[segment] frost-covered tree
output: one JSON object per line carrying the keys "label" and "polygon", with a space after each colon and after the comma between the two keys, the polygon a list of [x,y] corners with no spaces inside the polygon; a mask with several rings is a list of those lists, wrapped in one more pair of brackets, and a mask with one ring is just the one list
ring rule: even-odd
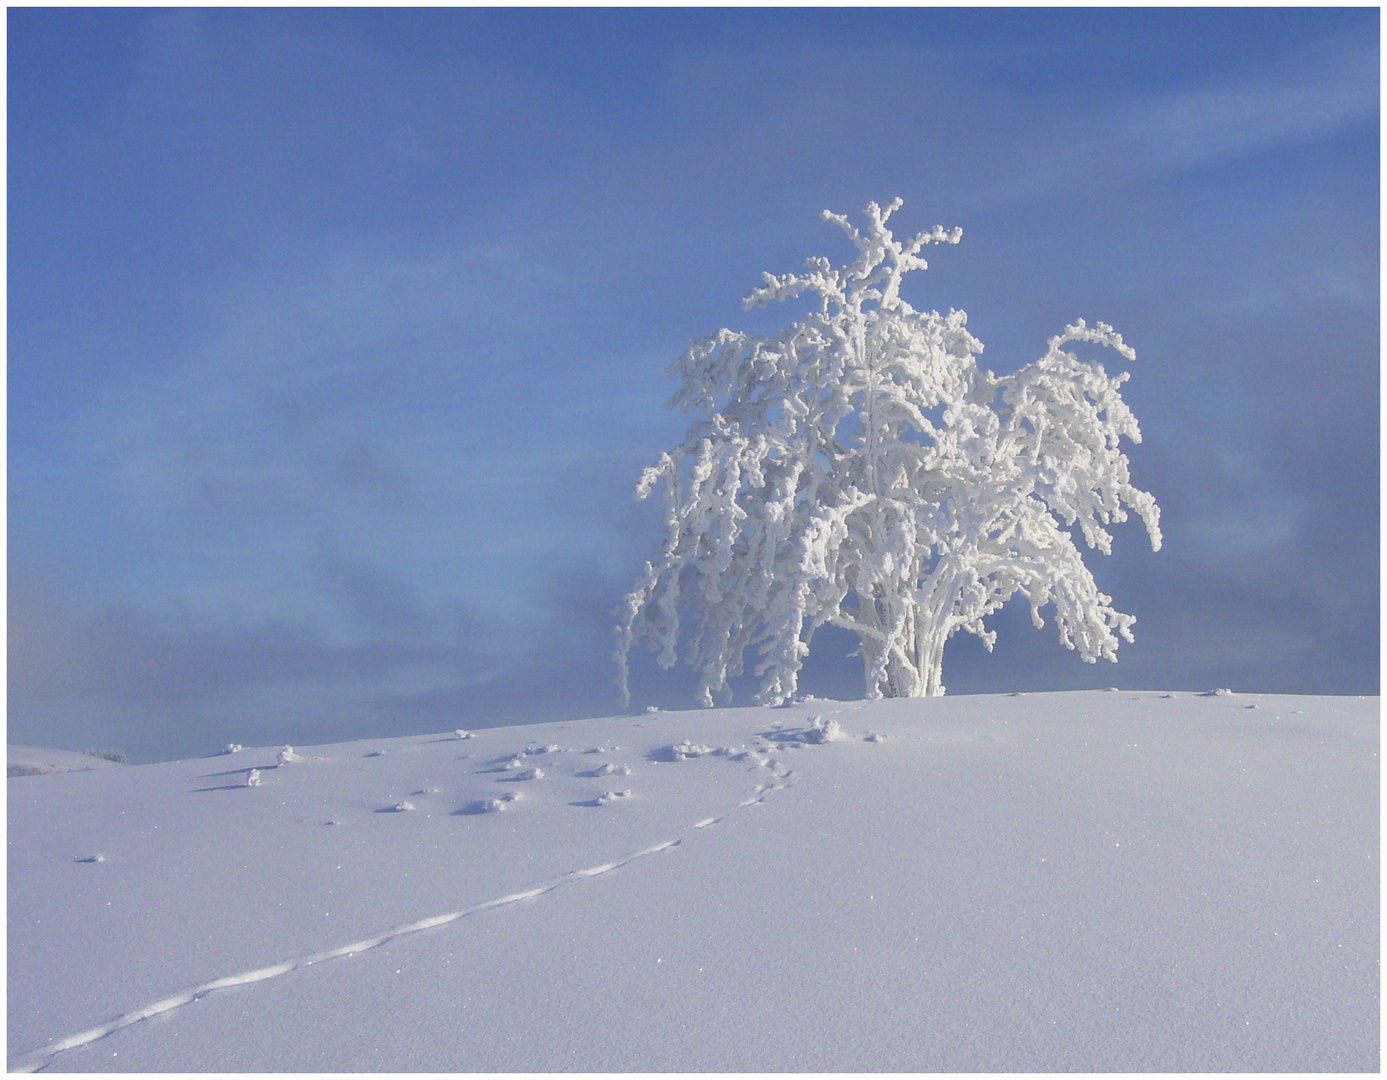
{"label": "frost-covered tree", "polygon": [[938,227],[901,243],[886,226],[900,201],[867,205],[865,230],[825,210],[855,245],[858,257],[842,268],[812,257],[801,274],[770,275],[743,300],[746,308],[814,293],[813,312],[774,338],[724,330],[695,343],[669,368],[683,383],[670,403],[698,416],[684,443],[644,471],[635,493],[642,500],[662,483],[667,507],[664,549],[624,599],[617,651],[621,697],[628,701],[628,650],[644,640],[667,668],[675,664],[682,623],[691,620],[686,657],[699,672],[703,705],[742,672],[745,651],[756,649],[761,702],[776,705],[792,697],[815,630],[829,624],[859,637],[868,697],[940,695],[944,643],[959,629],[977,635],[990,650],[996,637],[983,621],[1017,593],[1027,599],[1035,626],[1049,605],[1062,642],[1089,662],[1115,660],[1120,637],[1131,642],[1134,617],[1116,611],[1085,565],[1075,539],[1110,554],[1109,526],[1136,511],[1159,550],[1159,510],[1151,495],[1132,486],[1120,439],[1141,440],[1137,422],[1118,392],[1125,379],[1065,349],[1073,342],[1108,346],[1130,362],[1136,355],[1109,325],[1079,321],[1051,340],[1042,359],[1004,377],[978,367],[982,344],[968,332],[965,312],[919,312],[900,296],[904,274],[928,267],[920,253],[928,243],[958,243],[963,232]]}

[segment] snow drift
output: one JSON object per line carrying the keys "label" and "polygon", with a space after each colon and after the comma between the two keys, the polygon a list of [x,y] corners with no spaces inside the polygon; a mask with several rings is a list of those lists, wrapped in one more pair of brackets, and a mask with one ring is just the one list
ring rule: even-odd
{"label": "snow drift", "polygon": [[236,755],[9,781],[9,1068],[67,1070],[1377,1070],[1379,1063],[1379,832],[1378,699],[1091,692],[839,703],[630,716],[294,749],[246,748]]}

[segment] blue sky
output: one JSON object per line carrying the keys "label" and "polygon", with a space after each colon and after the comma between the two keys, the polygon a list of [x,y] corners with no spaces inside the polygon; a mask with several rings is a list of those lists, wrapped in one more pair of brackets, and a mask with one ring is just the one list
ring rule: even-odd
{"label": "blue sky", "polygon": [[[769,330],[795,311],[741,312],[740,299],[761,275],[848,252],[818,215],[902,196],[899,229],[962,225],[963,244],[937,252],[913,302],[967,310],[987,367],[1006,371],[1039,357],[1047,337],[1078,316],[1114,324],[1139,353],[1126,393],[1146,436],[1130,453],[1135,480],[1162,504],[1165,549],[1152,555],[1138,524],[1120,529],[1113,557],[1091,557],[1100,586],[1139,621],[1118,665],[1085,666],[1019,611],[1002,612],[996,652],[954,638],[943,672],[951,693],[1108,686],[1377,694],[1379,683],[1379,15],[1376,10],[942,11],[9,10],[9,736],[12,743],[121,747],[138,760],[204,753],[231,741],[298,743],[614,712],[611,611],[660,536],[657,511],[629,499],[638,471],[683,433],[665,366],[689,341],[724,326]],[[821,695],[860,696],[862,674],[845,641],[817,639],[803,686]],[[633,675],[633,705],[689,706],[692,679],[641,660]]]}

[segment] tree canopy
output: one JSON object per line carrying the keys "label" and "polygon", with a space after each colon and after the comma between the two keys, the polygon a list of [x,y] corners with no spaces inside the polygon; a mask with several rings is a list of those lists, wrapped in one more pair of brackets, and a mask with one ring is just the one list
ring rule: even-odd
{"label": "tree canopy", "polygon": [[926,269],[925,246],[961,241],[962,229],[934,228],[902,242],[887,227],[900,199],[884,208],[869,202],[864,229],[825,210],[856,247],[857,257],[842,267],[811,257],[800,274],[770,275],[743,300],[746,309],[809,294],[817,298],[808,316],[772,337],[723,329],[694,343],[669,368],[683,383],[671,402],[697,417],[684,442],[643,472],[635,493],[642,500],[663,486],[666,534],[659,560],[649,563],[622,604],[617,649],[621,695],[628,701],[628,650],[638,641],[649,645],[665,668],[676,664],[681,630],[705,706],[744,670],[745,652],[755,649],[760,702],[777,705],[792,697],[814,633],[825,624],[850,630],[859,638],[867,697],[942,695],[943,645],[959,629],[977,635],[990,650],[996,637],[983,621],[1018,593],[1028,600],[1036,627],[1050,607],[1062,642],[1086,661],[1115,660],[1120,639],[1132,642],[1133,616],[1116,611],[1083,562],[1074,529],[1087,547],[1111,553],[1110,525],[1137,513],[1157,551],[1161,540],[1156,500],[1133,485],[1121,440],[1141,441],[1138,423],[1118,392],[1127,378],[1065,349],[1079,341],[1108,347],[1130,362],[1136,354],[1109,325],[1078,320],[1050,340],[1043,358],[1003,377],[977,366],[983,345],[968,332],[966,312],[919,312],[899,295],[904,274]]}

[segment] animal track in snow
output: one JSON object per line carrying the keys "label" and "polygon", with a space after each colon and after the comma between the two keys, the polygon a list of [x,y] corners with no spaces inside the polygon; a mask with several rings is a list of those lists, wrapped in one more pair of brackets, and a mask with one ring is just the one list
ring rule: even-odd
{"label": "animal track in snow", "polygon": [[[515,892],[465,908],[393,927],[374,937],[212,980],[117,1016],[108,1022],[9,1059],[9,1071],[24,1073],[42,1070],[67,1051],[84,1047],[136,1023],[172,1012],[217,991],[263,982],[318,963],[350,957],[384,946],[394,940],[551,892],[559,887],[617,870],[639,859],[676,848],[684,842],[682,836],[660,842],[599,865],[571,871],[526,890]],[[775,783],[760,784],[751,797],[737,804],[736,809],[761,803],[774,791],[785,790],[792,784],[795,774],[789,770],[774,771]],[[512,791],[502,796],[475,803],[455,813],[493,813],[520,799],[520,792]],[[727,814],[706,817],[689,826],[689,831],[705,829],[727,818]],[[607,792],[593,802],[597,805],[632,797],[629,791]],[[388,809],[397,812],[414,808],[406,801]],[[680,745],[700,752],[697,757],[712,750],[686,743]],[[259,770],[251,770],[248,784],[259,784]],[[91,861],[103,861],[101,856],[93,856]],[[383,750],[367,756],[381,756]]]}
{"label": "animal track in snow", "polygon": [[[753,795],[737,804],[738,808],[742,808],[763,803],[768,794],[774,791],[783,790],[787,787],[788,783],[783,784],[764,784],[759,786]],[[791,774],[785,774],[786,779]]]}
{"label": "animal track in snow", "polygon": [[392,928],[375,937],[252,970],[212,980],[121,1015],[107,1023],[51,1043],[46,1046],[10,1059],[9,1071],[25,1073],[41,1070],[63,1053],[89,1044],[141,1021],[166,1014],[217,991],[262,982],[317,963],[357,955],[380,947],[399,938],[437,927],[496,908],[540,896],[566,884],[611,872],[639,859],[678,847],[683,841],[677,838],[655,844],[607,863],[569,872],[533,888],[505,895],[461,910],[434,916]]}

